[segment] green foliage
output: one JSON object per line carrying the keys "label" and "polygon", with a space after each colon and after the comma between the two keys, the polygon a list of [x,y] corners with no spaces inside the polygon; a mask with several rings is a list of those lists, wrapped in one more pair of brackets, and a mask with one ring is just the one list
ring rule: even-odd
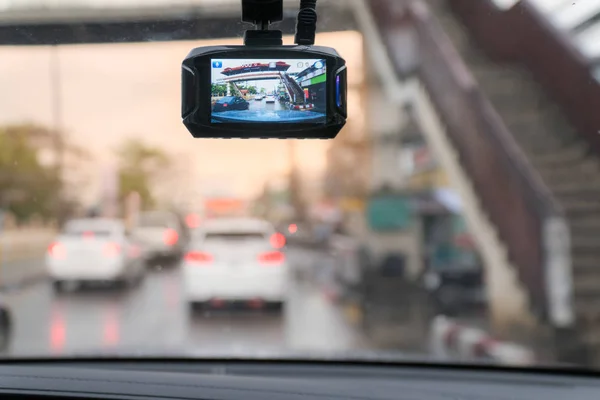
{"label": "green foliage", "polygon": [[123,202],[127,195],[133,192],[138,192],[141,200],[141,207],[144,209],[151,209],[155,204],[155,200],[152,194],[151,186],[156,177],[161,175],[164,170],[169,167],[170,161],[166,153],[160,149],[146,144],[142,141],[135,139],[130,139],[122,144],[117,151],[117,155],[119,160],[119,200]]}
{"label": "green foliage", "polygon": [[36,214],[46,219],[51,218],[60,195],[61,184],[56,174],[56,170],[51,167],[43,167],[38,160],[38,151],[42,143],[46,142],[53,137],[51,131],[34,125],[13,125],[11,126],[0,127],[0,207],[5,209],[14,214],[18,221],[24,221]]}
{"label": "green foliage", "polygon": [[249,95],[250,94],[253,95],[258,94],[258,90],[257,90],[256,86],[251,86],[239,84],[237,86],[239,90],[247,90]]}
{"label": "green foliage", "polygon": [[211,92],[212,96],[226,96],[227,92],[227,85],[225,84],[212,84],[211,87]]}

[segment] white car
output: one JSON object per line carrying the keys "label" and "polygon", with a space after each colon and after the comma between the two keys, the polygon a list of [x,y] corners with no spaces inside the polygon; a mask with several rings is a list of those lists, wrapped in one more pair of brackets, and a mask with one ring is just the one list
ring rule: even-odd
{"label": "white car", "polygon": [[202,227],[195,232],[183,260],[182,271],[184,295],[192,310],[200,306],[215,308],[223,307],[232,302],[241,303],[252,308],[273,307],[280,310],[287,300],[289,271],[283,247],[285,243],[285,237],[276,231],[270,223],[261,220],[246,218],[229,218],[205,221]]}
{"label": "white car", "polygon": [[265,96],[263,95],[259,95],[261,94],[257,95],[256,95],[254,99],[257,101],[259,101],[263,100]]}
{"label": "white car", "polygon": [[149,266],[161,265],[159,266],[176,265],[182,254],[187,241],[187,230],[182,220],[174,213],[166,211],[148,211],[140,213],[137,219],[137,224],[131,231],[131,237],[142,246],[142,255],[145,263]]}
{"label": "white car", "polygon": [[275,96],[269,95],[268,97],[267,95],[265,99],[266,103],[275,103]]}
{"label": "white car", "polygon": [[140,247],[130,241],[127,236],[124,224],[120,220],[97,218],[77,219],[67,222],[63,230],[49,246],[46,257],[47,271],[54,284],[55,290],[61,290],[66,282],[82,282],[95,281],[110,282],[122,284],[132,284],[138,282],[143,276],[145,270],[140,256],[141,252]]}

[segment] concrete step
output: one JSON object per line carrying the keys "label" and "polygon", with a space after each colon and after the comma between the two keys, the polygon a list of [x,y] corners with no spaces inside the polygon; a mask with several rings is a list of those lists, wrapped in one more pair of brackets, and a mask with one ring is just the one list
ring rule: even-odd
{"label": "concrete step", "polygon": [[583,300],[583,299],[587,298],[588,300],[595,299],[593,301],[600,300],[600,270],[599,273],[593,274],[587,274],[582,276],[574,275],[573,284],[574,296]]}
{"label": "concrete step", "polygon": [[563,118],[556,114],[552,105],[539,110],[534,110],[519,108],[511,104],[512,110],[502,110],[502,114],[504,122],[511,132],[531,138],[541,138],[547,140],[554,140],[563,143],[571,143],[575,141],[581,140],[575,129]]}
{"label": "concrete step", "polygon": [[600,298],[587,298],[585,299],[576,299],[575,304],[575,309],[577,324],[577,331],[579,332],[581,341],[588,346],[592,345],[595,349],[600,343]]}
{"label": "concrete step", "polygon": [[[598,234],[600,237],[600,213],[599,215],[589,216],[585,218],[579,219],[574,218],[569,221],[569,227],[572,233],[576,232],[590,234]],[[598,260],[600,263],[600,256]]]}
{"label": "concrete step", "polygon": [[583,171],[585,173],[596,173],[600,174],[600,159],[593,157],[587,157],[572,163],[550,163],[540,164],[540,170],[546,170],[551,171],[569,169],[575,172],[579,171]]}
{"label": "concrete step", "polygon": [[555,181],[549,180],[543,178],[546,183],[553,193],[564,203],[571,203],[580,200],[584,202],[593,204],[596,203],[600,205],[600,198],[594,198],[594,194],[600,190],[600,183],[597,179],[585,181],[574,178],[570,180]]}
{"label": "concrete step", "polygon": [[580,164],[584,162],[588,156],[589,152],[587,147],[578,142],[567,145],[560,146],[549,141],[545,143],[534,142],[515,137],[515,140],[530,161],[537,170],[547,170],[557,169],[561,167],[571,167],[575,168]]}
{"label": "concrete step", "polygon": [[576,175],[584,175],[588,177],[595,177],[596,175],[600,176],[600,160],[592,157],[589,157],[576,163],[558,164],[547,164],[540,166],[539,171],[542,176],[551,175],[562,175],[566,177]]}
{"label": "concrete step", "polygon": [[600,272],[600,254],[573,253],[572,256],[572,263],[574,275],[579,274],[587,274],[595,272]]}
{"label": "concrete step", "polygon": [[557,148],[558,144],[550,141],[543,142],[526,142],[528,147],[522,149],[527,153],[531,155],[531,160],[542,168],[547,164],[568,164],[572,165],[577,164],[585,160],[588,156],[590,152],[589,148],[584,143],[578,142],[568,146],[562,146]]}
{"label": "concrete step", "polygon": [[531,111],[542,110],[545,104],[544,94],[540,92],[538,87],[533,82],[529,82],[522,78],[506,78],[502,79],[494,76],[486,76],[473,72],[479,84],[480,88],[485,91],[491,101],[500,111],[507,110],[513,112]]}
{"label": "concrete step", "polygon": [[576,199],[572,199],[574,200],[563,201],[562,204],[565,211],[568,217],[577,217],[575,216],[583,217],[592,215],[594,216],[600,214],[600,203],[598,200]]}
{"label": "concrete step", "polygon": [[566,184],[571,185],[579,184],[583,192],[590,192],[591,189],[594,193],[600,190],[600,175],[595,171],[586,171],[584,170],[578,171],[571,168],[559,169],[551,169],[539,168],[538,171],[545,182],[552,187],[556,186],[559,187]]}
{"label": "concrete step", "polygon": [[515,140],[527,154],[553,153],[557,153],[562,151],[567,148],[580,146],[580,141],[576,138],[558,137],[553,131],[537,132],[534,131],[540,128],[529,131],[522,129],[518,130],[513,128],[508,127]]}
{"label": "concrete step", "polygon": [[558,153],[549,152],[547,153],[536,153],[528,152],[531,162],[538,168],[555,168],[574,167],[588,162],[589,158],[589,150],[580,144],[579,143],[565,148],[569,151]]}
{"label": "concrete step", "polygon": [[[571,246],[573,250],[573,253],[578,255],[583,254],[578,252],[579,249],[586,254],[589,254],[591,250],[595,254],[597,254],[600,258],[600,232],[590,235],[579,232],[581,231],[571,230]],[[600,285],[598,288],[600,295]],[[600,274],[600,268],[597,272]]]}

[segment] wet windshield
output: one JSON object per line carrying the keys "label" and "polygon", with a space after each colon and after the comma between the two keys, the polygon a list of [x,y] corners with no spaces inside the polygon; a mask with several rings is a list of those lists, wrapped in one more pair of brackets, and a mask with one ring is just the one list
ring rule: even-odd
{"label": "wet windshield", "polygon": [[[252,27],[240,22],[240,0],[0,0],[0,319],[2,356],[15,357],[29,355],[118,354],[236,354],[251,357],[263,351],[356,358],[363,354],[444,362],[490,362],[505,365],[572,363],[590,368],[600,367],[600,246],[600,173],[600,84],[600,1],[520,0],[319,0],[317,45],[335,47],[348,66],[348,123],[334,140],[194,140],[181,122],[181,62],[193,47],[242,43],[243,31]],[[230,122],[248,115],[258,120],[326,118],[326,66],[320,59],[216,60],[212,60],[211,113],[216,122]],[[292,44],[298,0],[284,0],[285,20],[279,24],[286,44]]]}

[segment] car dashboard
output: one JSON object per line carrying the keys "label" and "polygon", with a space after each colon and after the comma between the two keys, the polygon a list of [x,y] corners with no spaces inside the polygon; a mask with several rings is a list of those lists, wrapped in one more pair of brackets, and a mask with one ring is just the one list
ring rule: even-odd
{"label": "car dashboard", "polygon": [[600,385],[595,377],[527,371],[513,371],[478,368],[420,366],[372,365],[351,363],[209,362],[56,362],[11,362],[0,365],[0,399],[158,399],[249,400],[366,399],[380,400],[485,400],[566,399],[599,399]]}

